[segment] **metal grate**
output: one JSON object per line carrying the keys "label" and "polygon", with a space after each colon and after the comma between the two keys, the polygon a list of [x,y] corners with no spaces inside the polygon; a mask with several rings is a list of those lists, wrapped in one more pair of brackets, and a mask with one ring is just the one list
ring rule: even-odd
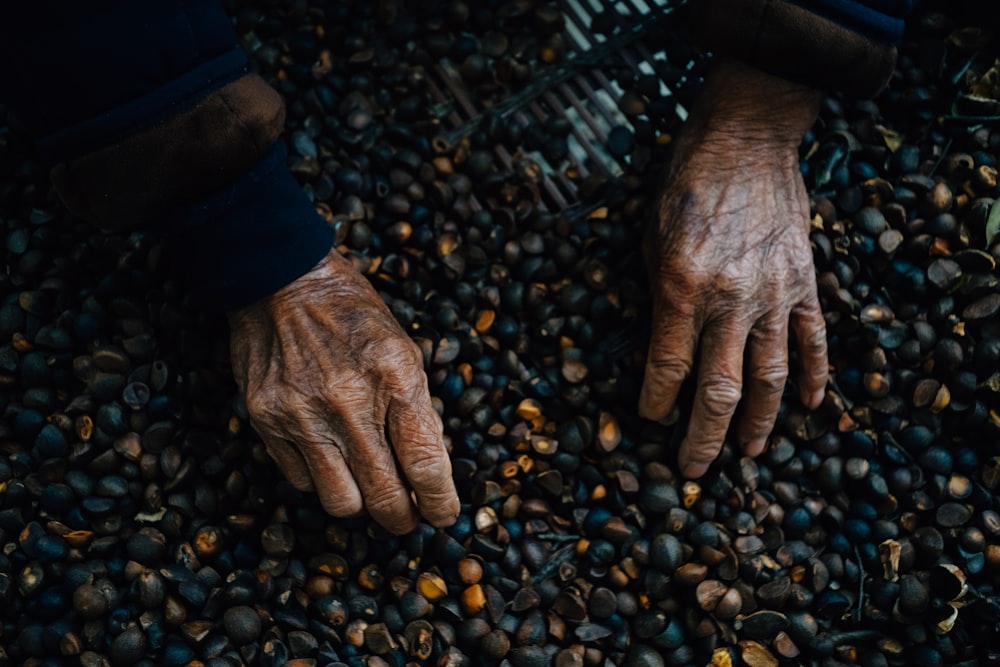
{"label": "metal grate", "polygon": [[[493,148],[504,167],[511,168],[519,154],[525,154],[538,163],[543,174],[540,188],[543,206],[553,211],[565,211],[581,204],[577,183],[594,172],[613,179],[625,173],[627,158],[617,159],[606,148],[609,134],[616,125],[631,126],[628,118],[619,110],[618,101],[624,92],[611,72],[625,68],[633,75],[654,75],[658,76],[661,96],[673,95],[680,88],[694,83],[696,61],[686,54],[672,57],[665,45],[653,43],[656,35],[662,35],[676,19],[676,9],[684,3],[668,0],[620,0],[616,2],[597,0],[560,0],[565,22],[566,57],[561,63],[541,68],[528,86],[487,108],[468,91],[455,64],[445,58],[439,62],[428,81],[430,92],[438,107],[447,111],[442,118],[446,139],[454,143],[474,132],[488,114],[504,119],[512,118],[525,126],[556,116],[568,119],[572,127],[568,142],[568,167],[564,169],[551,165],[539,151],[528,151],[522,145],[513,154],[501,144]],[[596,33],[591,28],[597,16],[618,25],[611,37]],[[686,109],[678,102],[672,111],[680,121],[686,118]]]}

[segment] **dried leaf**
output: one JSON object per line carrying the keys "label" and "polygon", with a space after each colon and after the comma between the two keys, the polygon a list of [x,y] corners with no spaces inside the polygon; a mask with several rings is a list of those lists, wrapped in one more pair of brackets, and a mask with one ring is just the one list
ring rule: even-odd
{"label": "dried leaf", "polygon": [[1000,235],[1000,199],[991,206],[985,229],[986,246],[987,250],[997,239],[997,236]]}
{"label": "dried leaf", "polygon": [[732,653],[728,647],[720,647],[715,649],[712,655],[711,667],[733,667],[734,663]]}
{"label": "dried leaf", "polygon": [[991,40],[991,34],[979,27],[968,26],[955,30],[947,36],[947,42],[963,50],[969,50],[980,49],[988,45]]}
{"label": "dried leaf", "polygon": [[878,131],[881,136],[883,141],[890,152],[894,152],[902,146],[905,140],[904,135],[898,131],[887,128],[881,125],[876,125],[875,129]]}
{"label": "dried leaf", "polygon": [[742,660],[750,667],[778,667],[778,661],[769,650],[759,643],[755,641],[741,641],[740,644]]}
{"label": "dried leaf", "polygon": [[167,508],[161,508],[158,512],[140,512],[135,515],[134,519],[139,522],[148,523],[154,523],[161,520],[165,514]]}
{"label": "dried leaf", "polygon": [[879,544],[879,552],[880,558],[883,568],[883,576],[885,580],[892,582],[898,581],[899,577],[898,571],[901,552],[901,544],[897,541],[892,539],[888,539]]}
{"label": "dried leaf", "polygon": [[959,612],[957,607],[949,603],[950,610],[947,617],[937,623],[937,629],[939,634],[946,634],[952,630],[958,618]]}

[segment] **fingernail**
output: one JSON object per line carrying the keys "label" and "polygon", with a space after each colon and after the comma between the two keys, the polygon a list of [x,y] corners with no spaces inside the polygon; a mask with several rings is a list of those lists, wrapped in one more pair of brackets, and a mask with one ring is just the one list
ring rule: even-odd
{"label": "fingernail", "polygon": [[766,438],[760,438],[749,441],[744,447],[744,454],[752,458],[757,456],[763,452],[766,446]]}
{"label": "fingernail", "polygon": [[697,463],[693,462],[684,466],[682,472],[685,477],[689,479],[694,479],[702,477],[707,471],[710,465],[707,463]]}

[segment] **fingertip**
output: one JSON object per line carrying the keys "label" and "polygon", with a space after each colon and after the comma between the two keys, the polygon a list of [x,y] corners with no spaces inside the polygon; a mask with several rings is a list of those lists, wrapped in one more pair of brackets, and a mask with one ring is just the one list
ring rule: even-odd
{"label": "fingertip", "polygon": [[682,475],[686,478],[691,479],[701,478],[707,471],[711,462],[693,460],[690,453],[692,449],[689,441],[686,439],[682,442],[678,456],[678,465],[681,470]]}
{"label": "fingertip", "polygon": [[809,392],[803,402],[809,409],[817,409],[824,401],[826,392],[824,387],[813,390],[810,394]]}
{"label": "fingertip", "polygon": [[432,511],[428,511],[424,508],[418,508],[422,516],[433,526],[444,528],[455,524],[460,513],[460,502],[456,494],[449,500],[435,505]]}
{"label": "fingertip", "polygon": [[394,534],[400,536],[405,535],[411,532],[416,528],[420,521],[420,517],[412,504],[406,516],[393,522],[389,526],[389,522],[382,524],[385,529]]}
{"label": "fingertip", "polygon": [[289,483],[297,490],[301,492],[315,492],[315,487],[310,477],[303,479],[304,478],[293,479],[289,476],[288,479]]}
{"label": "fingertip", "polygon": [[710,465],[709,463],[691,462],[683,466],[682,471],[683,476],[688,479],[696,479],[702,477],[707,472]]}
{"label": "fingertip", "polygon": [[764,450],[766,446],[766,438],[758,438],[750,441],[744,446],[744,454],[752,458],[759,456]]}

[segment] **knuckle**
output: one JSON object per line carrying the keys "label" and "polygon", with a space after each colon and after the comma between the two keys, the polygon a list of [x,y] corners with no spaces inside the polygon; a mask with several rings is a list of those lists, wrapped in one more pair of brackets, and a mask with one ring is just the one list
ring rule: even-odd
{"label": "knuckle", "polygon": [[691,361],[683,358],[676,357],[659,358],[652,354],[647,363],[647,368],[656,379],[667,382],[680,382],[689,376],[692,370]]}
{"label": "knuckle", "polygon": [[776,415],[776,413],[771,411],[761,412],[752,415],[748,415],[743,424],[741,430],[743,437],[748,440],[769,435],[772,430]]}
{"label": "knuckle", "polygon": [[826,332],[824,324],[819,324],[810,328],[804,333],[802,343],[803,348],[813,354],[825,353],[827,346]]}
{"label": "knuckle", "polygon": [[280,403],[280,401],[275,391],[265,388],[259,388],[248,393],[246,399],[246,403],[248,414],[256,421],[266,421],[277,413]]}
{"label": "knuckle", "polygon": [[735,410],[741,397],[741,388],[739,382],[732,378],[723,376],[713,376],[703,380],[699,389],[699,393],[702,404],[707,416],[712,419],[718,419],[730,416]]}
{"label": "knuckle", "polygon": [[780,365],[769,365],[755,369],[752,375],[752,379],[755,385],[755,389],[771,394],[779,393],[783,391],[788,375],[788,370],[786,366],[782,364]]}
{"label": "knuckle", "polygon": [[451,480],[451,466],[449,458],[445,455],[437,445],[423,445],[416,448],[416,453],[408,453],[405,472],[407,476],[415,485],[432,489],[442,486],[442,482]]}
{"label": "knuckle", "polygon": [[718,454],[721,449],[721,443],[703,442],[697,443],[690,443],[684,458],[687,463],[711,463],[716,459]]}
{"label": "knuckle", "polygon": [[308,474],[298,470],[294,471],[283,470],[284,473],[288,482],[295,488],[300,491],[306,492],[314,490],[311,478]]}
{"label": "knuckle", "polygon": [[379,343],[378,354],[382,357],[382,361],[392,366],[395,366],[402,363],[415,363],[419,356],[419,350],[409,338],[398,336],[388,336]]}

